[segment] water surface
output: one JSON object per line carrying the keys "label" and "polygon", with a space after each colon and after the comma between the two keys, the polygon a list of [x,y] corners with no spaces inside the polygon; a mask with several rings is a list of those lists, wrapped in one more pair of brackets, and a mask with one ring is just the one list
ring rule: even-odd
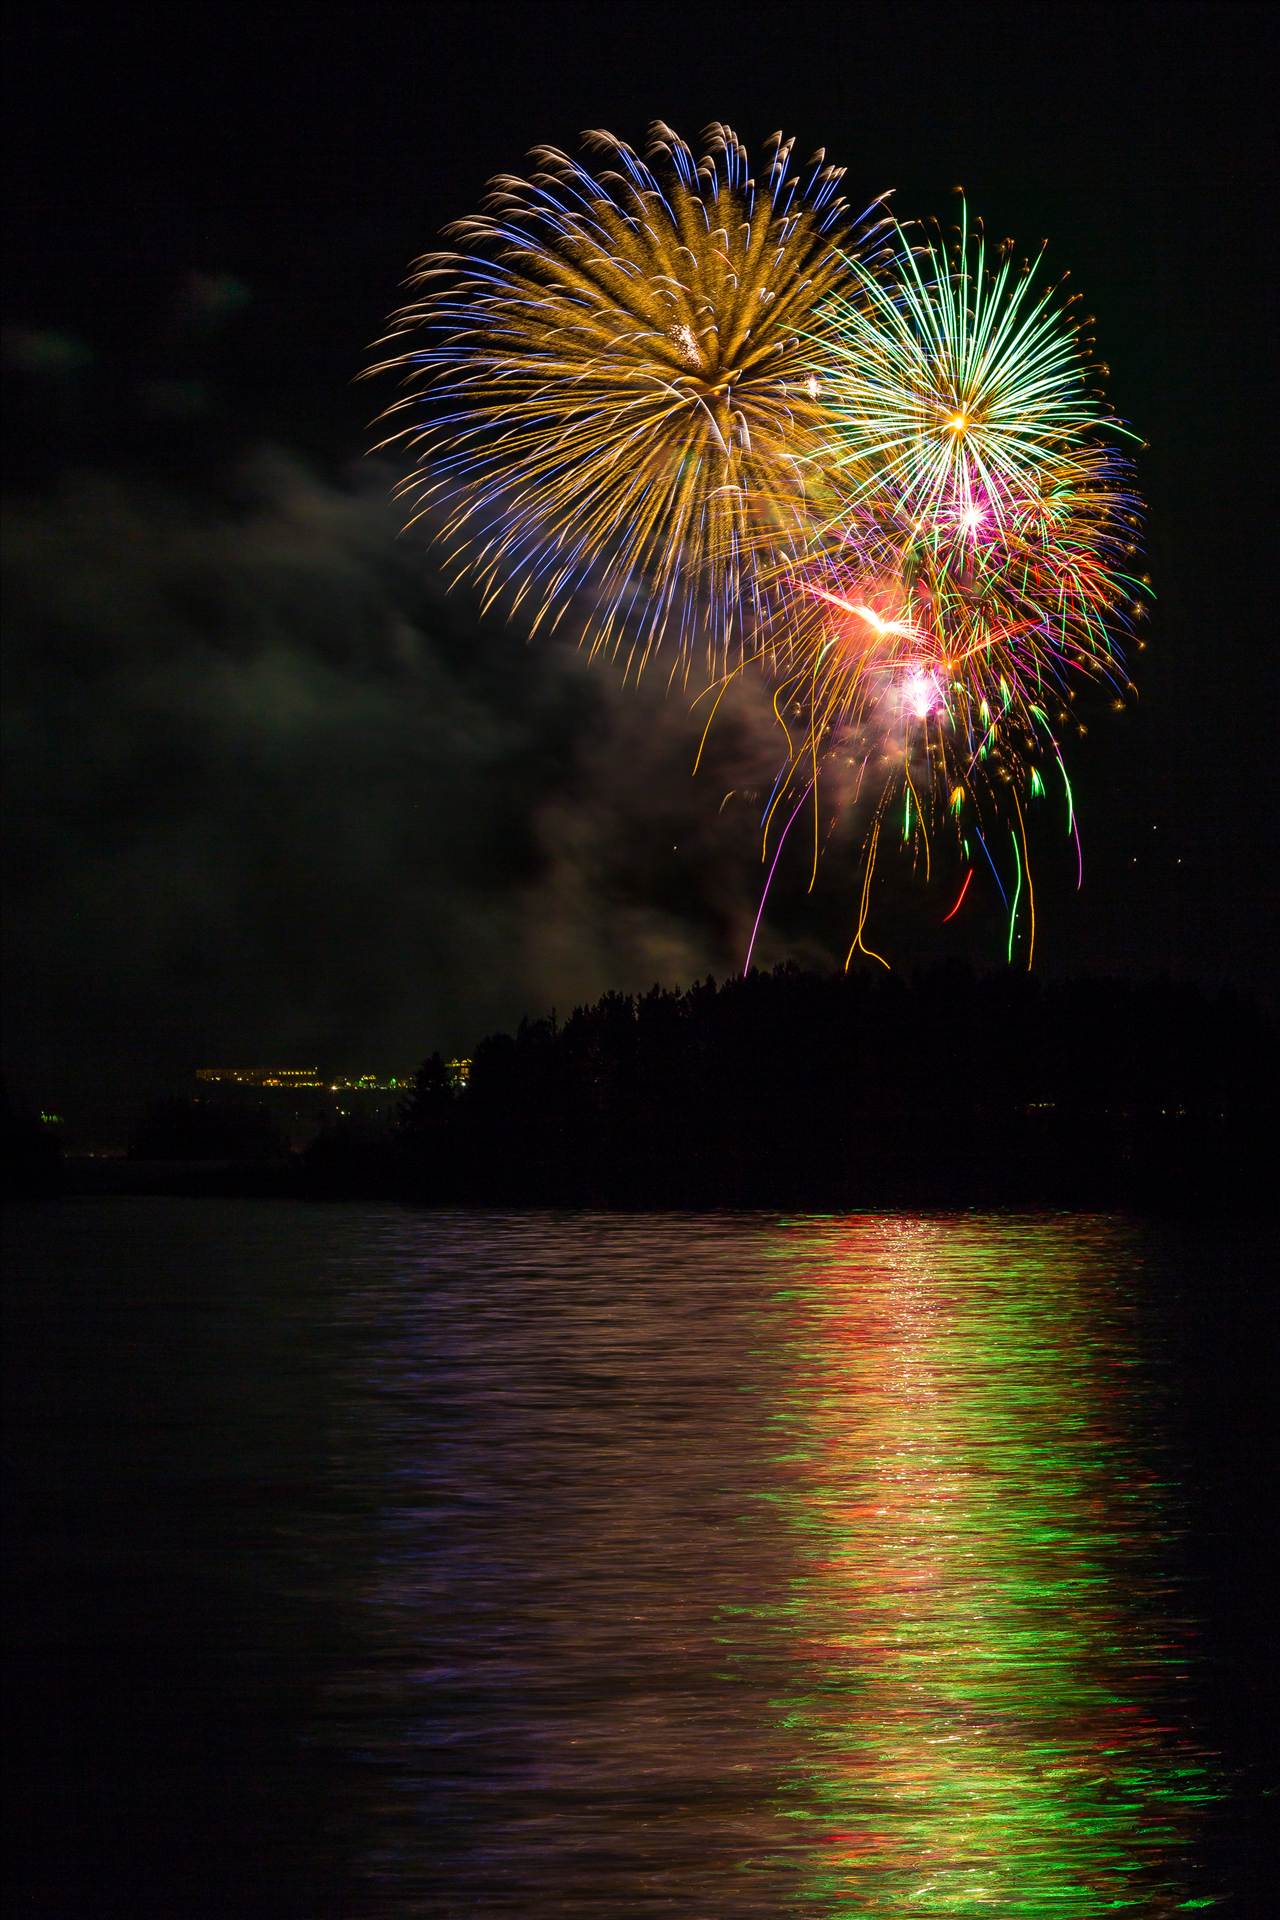
{"label": "water surface", "polygon": [[1205,1340],[1258,1296],[1263,1246],[1076,1216],[554,1216],[201,1201],[80,1200],[13,1216],[9,1453],[21,1553],[15,1595],[19,1887],[32,1911],[720,1919],[1164,1915],[1210,1907],[1242,1915],[1264,1882],[1253,1796],[1270,1782],[1247,1669],[1264,1609],[1261,1568],[1231,1546],[1244,1527],[1242,1434],[1206,1389],[1230,1361],[1236,1409],[1249,1401],[1248,1345]]}

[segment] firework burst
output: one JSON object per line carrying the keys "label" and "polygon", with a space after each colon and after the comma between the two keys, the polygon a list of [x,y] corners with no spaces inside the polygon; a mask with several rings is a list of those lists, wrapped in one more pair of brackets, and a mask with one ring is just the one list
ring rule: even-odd
{"label": "firework burst", "polygon": [[1106,411],[1095,390],[1087,343],[1066,305],[1001,248],[993,258],[965,218],[954,251],[931,239],[914,245],[900,228],[888,258],[847,261],[847,284],[819,312],[809,367],[827,408],[828,435],[816,459],[836,508],[811,519],[807,544],[782,563],[794,595],[774,705],[786,736],[786,761],[765,826],[765,856],[776,823],[789,831],[795,792],[809,796],[816,870],[823,771],[834,759],[874,764],[856,950],[862,945],[871,873],[889,815],[900,805],[904,839],[929,875],[931,829],[950,828],[966,858],[987,847],[981,820],[1014,858],[1009,952],[1022,902],[1028,960],[1035,940],[1025,805],[1045,794],[1043,766],[1062,775],[1070,832],[1077,823],[1058,740],[1081,675],[1126,686],[1121,645],[1143,606],[1147,587],[1133,572],[1141,512],[1120,440],[1134,438]]}
{"label": "firework burst", "polygon": [[1008,241],[992,252],[980,228],[972,232],[963,207],[958,244],[950,250],[939,235],[915,244],[903,229],[895,227],[896,245],[883,263],[848,258],[848,293],[837,291],[827,308],[820,366],[830,384],[826,404],[840,443],[829,452],[848,472],[861,471],[863,487],[887,490],[938,536],[964,537],[973,531],[975,513],[1000,525],[1040,500],[1062,474],[1106,433],[1134,438],[1107,412],[1094,388],[1088,341],[1057,287],[1038,287],[1030,263],[1016,264]]}
{"label": "firework burst", "polygon": [[840,188],[843,173],[818,155],[802,174],[792,168],[792,142],[774,137],[757,183],[744,148],[727,125],[708,129],[701,158],[666,126],[655,124],[645,158],[607,132],[587,136],[591,168],[552,148],[537,148],[531,178],[495,178],[486,211],[451,230],[458,250],[424,257],[375,371],[398,369],[406,384],[387,441],[414,456],[401,495],[446,545],[450,575],[473,577],[485,599],[528,610],[531,629],[569,617],[592,651],[621,649],[637,669],[664,644],[684,670],[700,653],[720,668],[783,641],[791,598],[781,557],[807,543],[823,469],[813,456],[830,428],[809,343],[819,310],[846,278],[850,253],[869,233],[869,215],[853,220]]}
{"label": "firework burst", "polygon": [[495,178],[485,212],[453,228],[454,250],[424,257],[376,368],[403,378],[384,442],[412,458],[400,496],[447,548],[446,568],[537,628],[560,624],[639,671],[660,650],[677,675],[706,660],[711,719],[727,685],[748,668],[768,676],[786,751],[762,822],[767,895],[786,838],[809,817],[813,884],[825,829],[851,804],[866,822],[854,952],[862,950],[876,860],[899,812],[902,842],[929,878],[941,829],[965,863],[951,920],[986,867],[1009,912],[1008,952],[1035,950],[1028,812],[1060,775],[1069,832],[1079,835],[1061,747],[1077,682],[1093,677],[1127,688],[1122,649],[1147,593],[1135,572],[1141,513],[1123,443],[1134,438],[1106,408],[1076,305],[963,218],[955,244],[879,219],[880,200],[855,219],[822,153],[799,172],[781,135],[770,143],[758,182],[731,128],[708,128],[700,155],[659,122],[643,157],[609,133],[587,135],[588,163],[539,147],[530,178]]}

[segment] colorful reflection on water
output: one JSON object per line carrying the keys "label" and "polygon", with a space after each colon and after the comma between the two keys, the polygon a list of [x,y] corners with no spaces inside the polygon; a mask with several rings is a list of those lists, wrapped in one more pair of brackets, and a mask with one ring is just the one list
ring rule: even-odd
{"label": "colorful reflection on water", "polygon": [[1160,1357],[1138,1338],[1141,1232],[1103,1219],[897,1216],[850,1220],[458,1218],[414,1227],[360,1306],[374,1339],[373,1401],[357,1418],[388,1450],[382,1567],[367,1596],[377,1657],[368,1679],[363,1749],[396,1785],[377,1811],[379,1912],[757,1919],[793,1910],[813,1920],[999,1915],[1086,1920],[1109,1911],[1155,1917],[1216,1904],[1197,1876],[1197,1826],[1217,1789],[1211,1760],[1197,1747],[1186,1706],[1192,1649],[1176,1585],[1180,1489],[1163,1447]]}
{"label": "colorful reflection on water", "polygon": [[[1268,1406],[1270,1350],[1228,1343],[1237,1372],[1212,1364],[1212,1327],[1262,1293],[1270,1245],[1075,1217],[557,1216],[110,1198],[20,1216],[7,1364],[26,1544],[13,1585],[23,1769],[24,1912],[183,1916],[332,1920],[1077,1920],[1114,1913],[1163,1920],[1201,1906],[1266,1913],[1270,1761],[1232,1731],[1269,1650],[1261,1552],[1251,1591],[1260,1631],[1240,1649],[1205,1602],[1247,1572],[1266,1491],[1250,1417],[1216,1455],[1203,1438],[1230,1415],[1181,1426],[1170,1404],[1209,1376],[1259,1414]],[[1237,1702],[1214,1722],[1227,1762],[1206,1753],[1196,1718]],[[1209,1623],[1205,1651],[1188,1622],[1193,1591]]]}
{"label": "colorful reflection on water", "polygon": [[1190,1656],[1170,1580],[1177,1495],[1163,1479],[1153,1428],[1153,1384],[1135,1348],[1132,1271],[1139,1245],[1111,1224],[902,1219],[792,1226],[768,1250],[781,1286],[759,1326],[773,1348],[769,1419],[786,1485],[768,1496],[795,1540],[798,1564],[780,1620],[794,1675],[777,1711],[804,1748],[780,1802],[806,1833],[800,1904],[813,1915],[902,1916],[1164,1914],[1216,1904],[1192,1879],[1198,1813],[1215,1789],[1210,1768],[1177,1717]]}

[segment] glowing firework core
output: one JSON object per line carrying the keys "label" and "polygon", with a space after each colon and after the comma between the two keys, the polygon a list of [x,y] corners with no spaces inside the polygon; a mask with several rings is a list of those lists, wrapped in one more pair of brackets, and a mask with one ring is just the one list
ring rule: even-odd
{"label": "glowing firework core", "polygon": [[939,701],[939,691],[934,677],[921,669],[917,668],[909,673],[903,684],[903,695],[913,714],[919,719],[925,719],[935,710]]}

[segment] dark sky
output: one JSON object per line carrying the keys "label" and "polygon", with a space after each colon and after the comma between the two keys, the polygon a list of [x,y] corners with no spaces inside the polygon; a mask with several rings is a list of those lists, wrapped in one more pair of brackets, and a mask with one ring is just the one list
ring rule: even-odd
{"label": "dark sky", "polygon": [[[296,1060],[340,1068],[396,1068],[548,1005],[740,965],[760,884],[750,811],[719,797],[772,772],[773,756],[749,697],[718,734],[711,765],[689,780],[698,723],[661,685],[622,690],[614,673],[443,598],[427,549],[398,535],[388,470],[363,457],[377,396],[351,383],[411,261],[537,139],[571,147],[593,125],[640,142],[652,117],[687,134],[726,118],[755,149],[776,126],[845,165],[859,205],[891,187],[900,215],[949,214],[959,182],[990,229],[1038,248],[1087,295],[1118,411],[1141,429],[1157,605],[1134,669],[1142,699],[1118,715],[1099,697],[1071,761],[1085,838],[1086,888],[1078,897],[1057,854],[1045,855],[1039,954],[1050,972],[1161,970],[1270,991],[1275,840],[1274,101],[1273,9],[1250,5],[924,6],[889,7],[208,6],[136,12],[53,4],[25,10],[10,34],[4,123],[10,144],[5,329],[10,454],[6,479],[8,853],[6,1062],[19,1094],[98,1120],[208,1061]],[[837,843],[813,899],[783,878],[758,958],[839,959],[849,938],[855,867]],[[999,929],[979,912],[944,932],[905,870],[882,918],[904,963],[955,952],[996,960]]]}

